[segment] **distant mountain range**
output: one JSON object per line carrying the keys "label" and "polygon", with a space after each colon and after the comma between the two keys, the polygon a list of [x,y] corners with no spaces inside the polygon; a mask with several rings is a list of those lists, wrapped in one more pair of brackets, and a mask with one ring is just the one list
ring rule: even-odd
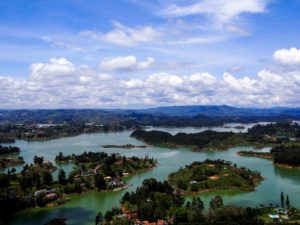
{"label": "distant mountain range", "polygon": [[216,125],[231,122],[248,122],[271,121],[300,120],[300,108],[286,108],[282,107],[274,108],[240,108],[223,105],[219,106],[201,106],[192,105],[188,106],[172,106],[143,109],[85,109],[45,109],[31,110],[27,109],[21,110],[0,110],[0,123],[6,122],[19,123],[24,123],[28,124],[33,123],[62,123],[67,122],[84,123],[88,122],[105,124],[110,123],[122,123],[128,126],[141,125],[190,126],[196,125],[194,126]]}
{"label": "distant mountain range", "polygon": [[195,116],[199,114],[211,117],[222,117],[245,116],[272,116],[283,115],[300,116],[300,108],[288,108],[284,107],[270,108],[240,108],[223,105],[218,106],[212,105],[190,105],[186,106],[171,106],[151,108],[147,109],[133,110],[108,110],[121,113],[148,113],[163,114],[171,116]]}

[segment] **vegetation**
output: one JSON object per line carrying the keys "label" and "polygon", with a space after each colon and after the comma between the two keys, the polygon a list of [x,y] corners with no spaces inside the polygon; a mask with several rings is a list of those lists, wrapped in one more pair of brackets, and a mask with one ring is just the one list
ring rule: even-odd
{"label": "vegetation", "polygon": [[9,170],[8,173],[0,173],[0,209],[4,216],[2,219],[6,219],[14,213],[32,207],[42,207],[48,205],[59,205],[65,202],[64,196],[68,194],[86,192],[92,190],[104,191],[111,190],[116,190],[128,187],[122,180],[122,176],[136,173],[140,170],[145,169],[150,169],[156,165],[156,161],[147,157],[143,158],[132,157],[130,158],[122,157],[118,154],[107,155],[106,153],[100,152],[98,153],[86,152],[80,155],[64,156],[62,153],[57,156],[57,161],[69,161],[75,163],[75,169],[67,176],[64,170],[60,169],[58,175],[58,180],[54,180],[51,173],[56,167],[49,162],[44,162],[43,157],[34,156],[34,164],[30,165],[26,164],[21,172],[16,174],[15,169]]}
{"label": "vegetation", "polygon": [[248,133],[254,135],[264,135],[275,136],[279,138],[284,139],[289,137],[293,137],[296,138],[300,137],[300,125],[296,123],[284,122],[280,122],[276,123],[269,123],[271,124],[262,125],[258,124],[253,127],[248,129]]}
{"label": "vegetation", "polygon": [[77,123],[66,123],[62,124],[48,124],[44,126],[40,126],[35,124],[28,125],[24,125],[4,124],[0,125],[0,136],[4,139],[8,139],[12,140],[17,139],[23,139],[29,141],[40,141],[54,139],[63,137],[72,136],[78,135],[84,133],[106,132],[117,131],[121,131],[125,128],[121,125],[115,124],[98,125],[91,123],[92,124]]}
{"label": "vegetation", "polygon": [[300,143],[296,143],[292,142],[294,143],[287,143],[275,146],[270,150],[270,152],[247,151],[241,151],[237,153],[238,155],[247,156],[251,156],[265,158],[273,159],[274,164],[290,167],[299,167],[300,165]]}
{"label": "vegetation", "polygon": [[0,157],[0,170],[4,169],[10,166],[13,166],[23,164],[25,163],[23,157]]}
{"label": "vegetation", "polygon": [[1,135],[0,138],[0,143],[10,144],[15,142],[15,140],[14,139],[9,137],[6,135]]}
{"label": "vegetation", "polygon": [[296,167],[300,166],[300,145],[298,144],[295,144],[291,145],[283,145],[277,146],[271,149],[271,154],[273,155],[274,159],[274,163],[275,163],[292,166]]}
{"label": "vegetation", "polygon": [[268,152],[251,151],[250,151],[240,151],[236,154],[243,156],[251,156],[256,157],[265,158],[269,159],[272,158],[272,154]]}
{"label": "vegetation", "polygon": [[6,157],[6,155],[11,155],[20,153],[20,149],[18,147],[14,146],[4,146],[0,145],[0,170],[4,169],[10,166],[22,164],[24,163],[23,157]]}
{"label": "vegetation", "polygon": [[121,201],[122,207],[122,212],[116,208],[108,212],[108,216],[105,216],[105,224],[143,224],[139,221],[147,221],[154,222],[158,221],[162,224],[201,224],[205,225],[216,224],[228,224],[233,225],[240,224],[253,225],[251,224],[261,225],[265,224],[263,220],[259,219],[262,214],[261,209],[245,208],[234,206],[224,206],[222,198],[220,196],[216,196],[210,200],[210,209],[205,209],[203,201],[199,198],[193,198],[193,200],[185,203],[183,198],[166,182],[159,182],[152,178],[144,180],[142,186],[135,191],[130,193],[126,192]]}
{"label": "vegetation", "polygon": [[208,159],[203,162],[195,162],[176,172],[169,175],[168,182],[174,186],[178,190],[183,194],[199,193],[219,189],[238,189],[245,190],[249,191],[254,190],[255,182],[256,181],[262,178],[259,172],[250,170],[243,167],[239,168],[235,163],[234,165],[230,162],[222,160],[208,160]]}
{"label": "vegetation", "polygon": [[7,155],[16,154],[20,153],[20,148],[19,148],[15,146],[4,146],[0,145],[0,155]]}
{"label": "vegetation", "polygon": [[61,163],[71,162],[78,166],[79,170],[83,173],[87,173],[94,172],[100,173],[104,176],[109,176],[113,178],[120,176],[132,174],[136,173],[140,170],[149,169],[153,168],[157,164],[156,160],[147,157],[143,158],[139,158],[134,156],[130,158],[126,158],[125,156],[121,157],[120,154],[111,154],[110,156],[103,152],[85,152],[79,155],[74,155],[64,156],[61,152],[55,159],[56,162]]}
{"label": "vegetation", "polygon": [[105,145],[101,147],[106,148],[122,148],[126,149],[139,148],[146,148],[148,147],[144,145],[136,146],[131,144],[128,144],[124,145]]}
{"label": "vegetation", "polygon": [[147,131],[139,129],[132,132],[131,136],[143,141],[149,144],[157,146],[162,145],[168,145],[174,148],[179,147],[186,147],[191,148],[195,151],[201,151],[209,149],[217,149],[222,150],[234,145],[241,144],[245,143],[243,136],[243,134],[237,134],[230,132],[218,132],[209,130],[198,133],[193,134],[179,133],[173,136],[167,132],[159,131]]}
{"label": "vegetation", "polygon": [[202,132],[190,134],[182,133],[178,133],[174,136],[167,132],[153,130],[149,131],[138,129],[133,132],[131,136],[155,146],[166,146],[170,148],[185,147],[190,148],[194,151],[213,150],[225,150],[230,147],[246,144],[266,146],[264,145],[277,145],[289,143],[291,142],[291,138],[295,140],[299,137],[300,126],[295,123],[283,123],[268,124],[266,125],[257,125],[250,129],[249,129],[247,133],[219,132],[208,130]]}

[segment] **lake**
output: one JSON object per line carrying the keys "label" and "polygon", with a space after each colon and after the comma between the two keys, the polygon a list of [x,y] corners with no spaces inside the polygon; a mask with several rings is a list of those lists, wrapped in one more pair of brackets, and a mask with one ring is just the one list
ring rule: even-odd
{"label": "lake", "polygon": [[[234,154],[241,150],[251,150],[252,146],[230,148],[229,150],[220,152],[211,151],[207,152],[193,152],[182,148],[174,150],[163,148],[155,147],[128,149],[105,149],[100,146],[113,144],[118,145],[128,144],[139,145],[143,145],[144,143],[135,139],[130,137],[131,131],[123,131],[125,132],[104,133],[86,134],[54,140],[38,142],[29,142],[21,140],[17,140],[15,145],[21,148],[21,155],[27,163],[33,162],[34,155],[43,156],[45,161],[54,161],[56,155],[61,151],[64,155],[75,154],[79,154],[85,151],[102,151],[108,153],[119,153],[127,157],[136,156],[143,157],[147,155],[158,160],[159,165],[152,170],[133,176],[127,178],[126,182],[134,186],[118,192],[91,192],[87,194],[71,196],[71,201],[66,204],[61,206],[27,210],[16,215],[10,225],[21,225],[43,224],[54,218],[61,217],[68,217],[67,224],[74,225],[93,225],[95,222],[95,218],[99,210],[104,214],[104,212],[114,206],[119,206],[119,202],[121,198],[126,191],[134,191],[137,187],[141,185],[143,180],[152,177],[160,181],[166,180],[169,173],[177,171],[178,169],[195,161],[202,161],[206,159],[224,159],[253,170],[258,170],[267,179],[261,182],[256,191],[248,193],[241,191],[229,190],[203,194],[199,195],[207,207],[211,197],[217,194],[222,196],[225,204],[235,204],[241,206],[248,206],[255,207],[261,204],[268,205],[272,203],[273,205],[280,204],[280,195],[281,191],[289,195],[291,205],[300,208],[300,170],[290,169],[274,166],[270,160],[251,157],[244,157]],[[218,131],[222,131],[245,132],[246,129],[239,130],[234,128],[215,127],[209,128],[150,128],[148,129],[157,129],[169,132],[173,134],[180,132],[192,133],[210,129]],[[58,167],[63,169],[68,172],[72,170],[73,165],[58,165]],[[234,124],[234,126],[241,125],[247,128],[254,125]],[[19,165],[16,169],[19,171],[23,168]],[[52,175],[57,176],[57,171]]]}

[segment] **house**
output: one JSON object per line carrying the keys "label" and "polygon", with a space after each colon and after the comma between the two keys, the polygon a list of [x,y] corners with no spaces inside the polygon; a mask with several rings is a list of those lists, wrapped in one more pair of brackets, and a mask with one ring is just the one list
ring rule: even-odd
{"label": "house", "polygon": [[57,195],[54,193],[52,193],[45,196],[45,197],[51,200],[53,200],[57,199]]}
{"label": "house", "polygon": [[109,185],[114,186],[118,185],[117,184],[116,181],[112,180],[114,181],[110,181],[109,184]]}
{"label": "house", "polygon": [[275,208],[274,211],[279,214],[282,215],[287,215],[288,214],[288,210],[283,208]]}
{"label": "house", "polygon": [[157,225],[168,225],[167,221],[163,220],[159,220],[156,224]]}
{"label": "house", "polygon": [[55,193],[57,191],[56,188],[55,188],[48,190],[44,189],[40,190],[34,192],[34,196],[36,196],[36,197],[40,195],[40,194],[44,194]]}
{"label": "house", "polygon": [[42,194],[46,193],[46,189],[42,189],[44,190],[35,191],[34,194],[34,196],[40,196],[38,195]]}
{"label": "house", "polygon": [[103,179],[105,180],[112,180],[112,177],[108,176]]}

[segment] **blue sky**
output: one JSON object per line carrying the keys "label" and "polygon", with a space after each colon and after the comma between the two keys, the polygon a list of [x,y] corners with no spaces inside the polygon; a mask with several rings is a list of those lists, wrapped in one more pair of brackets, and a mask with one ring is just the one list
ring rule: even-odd
{"label": "blue sky", "polygon": [[141,108],[165,105],[208,104],[223,104],[246,107],[300,106],[299,97],[300,69],[299,30],[300,20],[300,1],[296,0],[155,0],[148,1],[128,0],[66,0],[62,1],[52,0],[1,0],[0,5],[0,66],[1,108],[129,108],[134,107]]}

